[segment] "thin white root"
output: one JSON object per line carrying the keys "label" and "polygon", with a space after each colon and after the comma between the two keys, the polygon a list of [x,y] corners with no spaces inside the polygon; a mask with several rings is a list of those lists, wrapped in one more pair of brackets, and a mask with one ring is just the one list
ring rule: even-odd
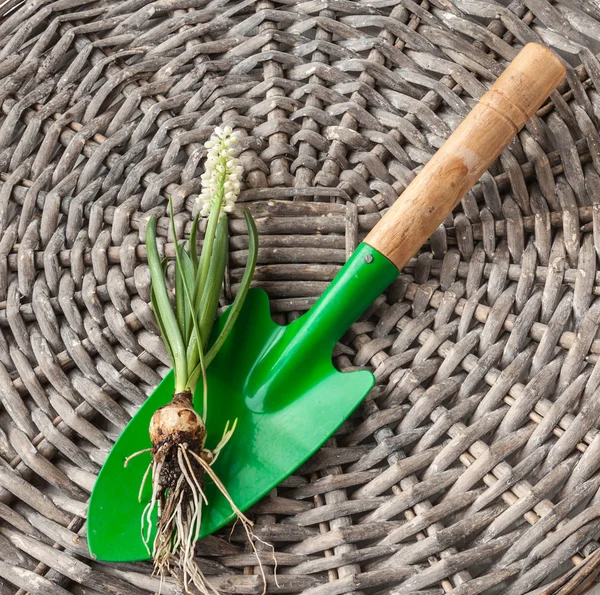
{"label": "thin white root", "polygon": [[206,497],[197,477],[188,455],[187,445],[178,445],[176,453],[177,462],[181,473],[175,486],[167,491],[166,496],[161,494],[160,477],[160,469],[163,463],[153,463],[153,490],[152,499],[145,509],[142,524],[142,533],[147,526],[147,532],[144,536],[144,542],[148,548],[152,526],[151,517],[154,507],[163,500],[158,522],[158,526],[151,554],[154,560],[154,574],[160,577],[161,581],[169,574],[177,575],[187,593],[194,586],[202,595],[220,595],[198,566],[194,559],[195,543],[199,539],[201,523],[202,505],[207,502]]}
{"label": "thin white root", "polygon": [[153,461],[151,460],[147,467],[143,477],[138,495],[138,502],[140,502],[141,504],[143,491],[146,483],[147,478],[151,469],[153,465]]}
{"label": "thin white root", "polygon": [[[151,519],[154,508],[157,502],[160,489],[160,472],[163,464],[154,460],[151,465],[152,473],[152,492],[151,499],[144,509],[141,520],[141,529],[142,539],[149,555],[153,555],[149,545],[152,528],[152,524]],[[147,524],[147,530],[145,535],[144,529]],[[146,473],[144,477],[143,483],[145,483]]]}
{"label": "thin white root", "polygon": [[[189,472],[189,474],[193,480],[194,484],[198,491],[204,503],[208,504],[205,494],[198,482],[195,474],[192,468],[191,463],[187,454],[187,449],[181,448],[180,451],[180,455],[182,455],[186,463],[186,467]],[[197,530],[198,537],[200,530],[200,525],[198,525]],[[184,471],[184,467],[182,464],[182,471]],[[201,505],[198,503],[198,507]]]}
{"label": "thin white root", "polygon": [[[265,595],[267,590],[267,580],[263,565],[258,551],[253,540],[256,539],[262,543],[272,548],[273,554],[275,561],[275,577],[276,573],[277,564],[273,546],[256,537],[252,531],[253,523],[249,518],[244,515],[242,511],[238,508],[225,487],[213,470],[210,465],[195,453],[191,452],[194,457],[213,481],[230,505],[237,518],[241,523],[244,529],[250,546],[257,559],[259,569],[263,583],[263,589],[261,595]],[[234,425],[231,431],[235,428],[235,422]],[[275,578],[276,583],[277,585],[277,579]]]}
{"label": "thin white root", "polygon": [[250,526],[253,526],[252,521],[245,516],[242,512],[235,504],[225,487],[212,469],[210,465],[194,452],[191,452],[192,456],[196,459],[216,485],[228,502],[236,515],[242,523],[246,523]]}
{"label": "thin white root", "polygon": [[[161,482],[161,472],[165,463],[166,451],[160,449],[154,453],[153,460],[145,471],[139,493],[140,500],[149,475],[151,473],[152,492],[151,497],[142,514],[141,531],[143,543],[154,561],[153,575],[160,577],[161,586],[168,575],[176,576],[187,594],[194,588],[202,595],[220,595],[217,590],[203,573],[195,560],[195,545],[199,538],[202,520],[202,506],[208,503],[200,479],[196,462],[214,483],[227,501],[244,528],[250,546],[257,559],[263,583],[262,595],[267,591],[267,579],[260,555],[256,548],[255,540],[272,549],[274,561],[275,581],[277,585],[277,563],[273,546],[255,536],[252,530],[253,523],[236,505],[223,484],[211,467],[219,452],[228,442],[235,429],[237,419],[230,428],[227,422],[221,440],[213,452],[204,449],[200,455],[192,450],[184,443],[171,446],[170,460],[175,457],[180,474],[173,487],[166,488]],[[156,534],[151,548],[150,543],[153,530],[152,516],[158,506],[158,518]]]}
{"label": "thin white root", "polygon": [[[274,545],[263,540],[259,537],[254,534],[252,534],[255,539],[270,549],[274,564],[273,571],[273,575],[276,586],[279,588],[281,587],[278,581],[277,575],[278,565],[277,558],[275,553],[275,549]],[[263,572],[263,595],[266,593],[266,587],[267,589],[266,581],[264,577],[264,570]],[[253,548],[255,552],[257,550]],[[258,559],[258,552],[257,554],[256,554]]]}
{"label": "thin white root", "polygon": [[124,462],[124,467],[127,467],[129,461],[138,456],[147,452],[151,452],[153,448],[148,448],[136,452],[126,458]]}

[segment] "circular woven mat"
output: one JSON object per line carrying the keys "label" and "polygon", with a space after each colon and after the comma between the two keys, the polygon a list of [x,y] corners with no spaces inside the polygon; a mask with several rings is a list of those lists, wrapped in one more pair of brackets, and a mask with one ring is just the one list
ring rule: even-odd
{"label": "circular woven mat", "polygon": [[[144,236],[148,214],[158,212],[165,253],[173,253],[165,216],[167,196],[173,197],[180,232],[189,233],[208,134],[223,120],[241,131],[246,185],[240,200],[256,215],[261,245],[256,282],[270,293],[275,319],[285,324],[312,304],[356,246],[526,41],[538,40],[559,52],[569,65],[568,78],[391,287],[350,330],[333,355],[340,369],[368,367],[379,382],[360,408],[318,454],[251,511],[258,536],[276,548],[277,573],[269,549],[262,553],[270,592],[322,595],[383,593],[413,595],[500,593],[507,595],[583,593],[595,578],[600,520],[600,367],[598,254],[600,250],[600,61],[600,7],[596,0],[519,0],[506,5],[490,0],[255,1],[197,0],[8,0],[0,13],[0,595],[141,594],[160,590],[149,564],[106,564],[90,559],[85,538],[86,504],[97,473],[121,429],[169,368],[150,308]],[[198,543],[198,560],[217,588],[227,593],[261,593],[262,580],[239,527]],[[239,210],[233,217],[226,303],[236,291],[246,257],[247,238]],[[182,592],[176,582],[162,585],[164,595]]]}

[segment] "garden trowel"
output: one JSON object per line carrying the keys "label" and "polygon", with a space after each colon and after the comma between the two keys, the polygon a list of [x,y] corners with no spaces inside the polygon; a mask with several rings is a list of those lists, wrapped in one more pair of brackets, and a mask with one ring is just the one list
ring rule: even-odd
{"label": "garden trowel", "polygon": [[[209,449],[213,449],[227,423],[237,419],[237,427],[214,465],[214,470],[241,511],[253,505],[312,455],[336,431],[374,385],[374,377],[368,370],[340,373],[332,365],[332,348],[350,326],[394,280],[405,265],[542,104],[566,73],[561,61],[545,47],[531,43],[523,49],[363,241],[312,309],[287,326],[279,326],[271,320],[267,295],[259,289],[250,290],[233,330],[207,370],[209,397],[207,424]],[[88,537],[90,550],[96,558],[108,561],[131,561],[150,558],[140,531],[140,517],[150,497],[150,485],[137,497],[151,454],[136,456],[125,469],[124,462],[131,454],[150,447],[149,424],[153,412],[170,401],[174,390],[172,374],[167,375],[123,431],[101,470],[89,504]],[[231,507],[216,487],[208,481],[205,489],[208,503],[203,514],[201,536],[206,536],[235,518]],[[223,327],[226,311],[214,326]]]}

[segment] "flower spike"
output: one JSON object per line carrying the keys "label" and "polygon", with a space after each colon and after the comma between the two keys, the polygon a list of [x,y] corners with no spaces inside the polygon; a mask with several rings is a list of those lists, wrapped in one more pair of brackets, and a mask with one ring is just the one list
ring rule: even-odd
{"label": "flower spike", "polygon": [[241,178],[243,174],[243,168],[238,157],[240,136],[238,132],[234,132],[230,126],[217,127],[209,140],[205,143],[208,153],[204,172],[201,177],[202,185],[202,191],[198,198],[198,203],[201,207],[200,216],[208,216],[213,208],[219,208],[226,212],[231,212],[240,192]]}

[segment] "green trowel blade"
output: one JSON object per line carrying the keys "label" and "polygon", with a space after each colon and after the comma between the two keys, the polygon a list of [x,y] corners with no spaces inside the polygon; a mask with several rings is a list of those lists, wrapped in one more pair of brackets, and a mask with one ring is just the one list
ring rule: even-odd
{"label": "green trowel blade", "polygon": [[[397,269],[374,249],[362,244],[312,310],[284,328],[273,322],[266,293],[256,289],[249,292],[234,328],[207,371],[209,395],[207,423],[207,448],[214,448],[220,439],[226,424],[237,420],[236,430],[212,467],[239,508],[244,511],[258,501],[307,459],[328,439],[368,393],[375,380],[367,370],[340,374],[332,365],[331,354],[334,345],[348,327],[398,274]],[[150,557],[141,535],[141,517],[152,492],[149,480],[138,499],[142,479],[151,459],[150,452],[137,456],[124,468],[125,459],[133,453],[150,447],[148,428],[153,413],[172,398],[173,386],[172,371],[164,379],[127,426],[113,448],[99,475],[89,504],[88,519],[88,537],[91,553],[98,559],[117,562],[141,560]],[[205,490],[208,503],[203,509],[201,536],[210,534],[235,518],[230,505],[212,482],[206,478]],[[202,399],[198,394],[194,405],[200,410]]]}

